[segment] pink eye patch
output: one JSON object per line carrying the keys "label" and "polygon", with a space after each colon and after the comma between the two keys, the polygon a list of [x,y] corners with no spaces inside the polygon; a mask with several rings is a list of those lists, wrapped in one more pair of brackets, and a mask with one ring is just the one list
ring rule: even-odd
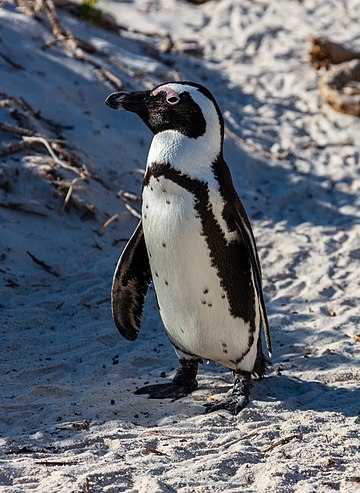
{"label": "pink eye patch", "polygon": [[157,88],[151,93],[154,97],[155,96],[161,92],[165,92],[167,94],[166,99],[169,100],[169,98],[174,97],[178,100],[179,98],[179,94],[174,90],[166,86],[161,86]]}

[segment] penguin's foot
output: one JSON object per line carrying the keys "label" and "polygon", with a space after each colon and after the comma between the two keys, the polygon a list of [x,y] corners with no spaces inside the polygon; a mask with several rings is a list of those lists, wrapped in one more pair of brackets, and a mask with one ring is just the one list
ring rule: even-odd
{"label": "penguin's foot", "polygon": [[205,404],[205,413],[213,412],[219,410],[228,410],[231,414],[236,415],[248,404],[249,400],[250,388],[251,374],[247,372],[241,371],[236,371],[234,375],[235,376],[233,389],[221,400],[217,402]]}
{"label": "penguin's foot", "polygon": [[197,360],[180,359],[176,374],[172,382],[170,383],[150,385],[145,386],[135,391],[134,394],[139,395],[148,394],[150,399],[160,399],[169,398],[173,400],[176,400],[186,396],[198,388],[198,384],[196,377],[198,364]]}
{"label": "penguin's foot", "polygon": [[187,385],[179,385],[174,383],[174,382],[162,384],[157,384],[145,386],[135,391],[134,394],[139,395],[144,394],[148,394],[148,399],[163,399],[168,398],[173,400],[177,400],[181,398],[186,396],[196,389],[198,385],[196,380],[192,380],[191,382],[189,381]]}

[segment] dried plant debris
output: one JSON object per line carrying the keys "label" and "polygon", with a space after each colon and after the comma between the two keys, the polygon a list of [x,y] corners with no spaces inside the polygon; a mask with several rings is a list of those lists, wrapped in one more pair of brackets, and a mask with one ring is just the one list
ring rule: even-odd
{"label": "dried plant debris", "polygon": [[[106,82],[113,90],[124,90],[124,84],[117,74],[119,68],[123,72],[132,77],[140,78],[142,83],[153,87],[154,80],[147,82],[143,73],[138,73],[122,62],[97,48],[92,44],[77,37],[68,29],[64,28],[60,22],[56,7],[64,9],[79,17],[84,17],[83,7],[86,3],[81,6],[62,0],[42,0],[40,8],[37,2],[32,2],[24,7],[24,2],[17,0],[20,7],[26,15],[36,16],[39,20],[48,25],[54,38],[45,44],[45,49],[56,45],[62,47],[73,57],[80,61],[93,67],[99,80]],[[118,31],[121,35],[125,34],[155,40],[155,44],[148,47],[149,55],[162,65],[162,74],[158,79],[178,78],[182,75],[172,67],[175,61],[166,59],[162,54],[173,53],[187,53],[196,56],[202,56],[202,48],[194,41],[183,40],[176,46],[170,34],[159,32],[145,32],[123,25],[116,24],[113,18],[93,7],[89,4],[84,10],[95,13],[95,17],[101,18],[105,22],[94,22],[101,27],[114,31]],[[106,65],[111,66],[110,70]]]}
{"label": "dried plant debris", "polygon": [[[310,55],[310,62],[317,71],[324,68],[328,71],[319,77],[319,87],[321,96],[331,107],[337,111],[355,116],[360,116],[360,62],[354,62],[360,58],[360,52],[352,50],[341,44],[333,42],[323,37],[311,37],[309,39],[312,44]],[[337,67],[331,67],[331,65],[340,65]]]}
{"label": "dried plant debris", "polygon": [[206,3],[211,0],[185,0],[189,3],[195,4],[196,5],[200,5]]}
{"label": "dried plant debris", "polygon": [[35,263],[45,270],[47,272],[55,277],[60,277],[60,274],[53,268],[47,264],[43,261],[39,259],[33,254],[29,251],[26,251],[26,252],[34,262]]}
{"label": "dried plant debris", "polygon": [[[89,177],[101,182],[95,171],[90,171],[79,154],[63,136],[64,127],[57,123],[43,116],[40,111],[36,111],[22,98],[16,98],[0,91],[0,110],[5,121],[0,122],[0,142],[4,142],[0,148],[0,157],[8,156],[21,153],[27,155],[24,159],[28,167],[33,169],[54,186],[56,195],[61,197],[63,204],[60,211],[61,214],[72,209],[80,211],[82,219],[94,219],[96,212],[95,207],[72,193],[76,183],[80,180],[84,181]],[[14,180],[8,178],[9,170],[3,169],[0,176],[0,187],[5,193],[9,193]],[[5,202],[1,206],[14,210],[44,215],[43,213],[29,209],[25,204]],[[8,123],[11,119],[15,123]]]}
{"label": "dried plant debris", "polygon": [[78,464],[78,461],[57,461],[51,460],[53,461],[45,460],[43,461],[35,461],[35,464],[38,465],[42,465],[50,467],[53,466],[72,466]]}
{"label": "dried plant debris", "polygon": [[360,59],[360,52],[357,52],[350,49],[341,44],[333,42],[325,37],[318,37],[310,36],[309,40],[312,44],[309,56],[310,56],[310,62],[316,70],[323,68],[329,69],[332,64],[340,64],[355,59]]}
{"label": "dried plant debris", "polygon": [[263,448],[262,451],[264,453],[271,451],[277,447],[289,443],[291,440],[296,439],[300,440],[304,437],[303,436],[302,434],[292,434],[278,440]]}
{"label": "dried plant debris", "polygon": [[18,1],[19,6],[25,14],[34,16],[41,14],[39,20],[44,21],[44,15],[50,27],[53,37],[51,41],[46,44],[46,48],[56,45],[64,47],[69,52],[71,56],[81,61],[94,67],[99,79],[104,80],[115,90],[122,90],[124,87],[122,81],[113,73],[103,67],[101,63],[93,58],[88,56],[85,51],[93,53],[97,51],[95,47],[76,38],[71,31],[65,29],[60,23],[55,5],[52,0],[42,0],[40,9],[37,2],[24,5],[23,1]]}
{"label": "dried plant debris", "polygon": [[[94,166],[89,166],[89,159],[87,155],[68,141],[64,135],[65,131],[73,129],[68,125],[63,125],[47,117],[39,110],[17,95],[0,92],[0,157],[20,157],[25,160],[26,166],[43,177],[54,186],[56,196],[61,198],[62,203],[59,209],[60,216],[72,210],[79,212],[83,219],[94,219],[96,215],[95,206],[84,200],[79,192],[84,191],[88,184],[88,180],[95,180],[107,189],[111,188],[98,174]],[[110,22],[112,31],[117,30],[120,35],[145,39],[154,63],[147,74],[134,69],[113,53],[108,53],[90,42],[78,38],[69,28],[69,23],[59,18],[60,9],[65,9],[78,16],[85,15],[79,9],[79,5],[63,0],[34,0],[28,1],[16,0],[19,7],[25,15],[35,18],[51,33],[52,39],[44,41],[43,50],[50,50],[54,47],[61,50],[64,55],[91,67],[99,80],[114,90],[124,90],[124,85],[119,76],[125,77],[126,83],[131,85],[134,78],[140,79],[143,86],[152,87],[161,79],[181,78],[181,74],[173,68],[173,61],[161,55],[177,52],[170,34],[164,33],[146,33],[124,26],[114,25],[112,21],[101,26],[107,28]],[[18,201],[10,201],[3,206],[21,212],[33,209]],[[129,203],[128,197],[121,197],[128,212],[136,218],[140,217],[138,210]],[[188,50],[201,54],[195,42],[185,43],[184,53]],[[9,187],[9,181],[5,180],[2,187],[5,192]],[[13,66],[17,70],[23,70],[22,66]],[[90,10],[95,6],[88,4]],[[148,41],[154,39],[154,44]],[[101,230],[102,234],[107,225]]]}
{"label": "dried plant debris", "polygon": [[360,116],[360,62],[353,65],[345,63],[331,69],[320,79],[319,83],[320,93],[323,99],[334,109],[340,112],[355,116]]}

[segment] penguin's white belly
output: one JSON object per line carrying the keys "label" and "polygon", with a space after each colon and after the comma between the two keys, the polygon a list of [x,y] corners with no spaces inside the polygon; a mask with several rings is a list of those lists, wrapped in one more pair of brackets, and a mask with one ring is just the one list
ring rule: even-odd
{"label": "penguin's white belly", "polygon": [[[143,190],[142,218],[144,235],[155,289],[163,323],[170,339],[179,350],[202,358],[218,362],[230,368],[240,368],[247,371],[252,371],[256,357],[260,315],[258,304],[256,308],[256,329],[252,346],[248,352],[250,325],[240,318],[231,316],[227,293],[223,290],[216,268],[211,265],[210,253],[195,206],[195,200],[193,194],[173,182],[162,177],[157,178],[151,177],[149,183]],[[247,350],[246,356],[242,360],[239,367],[237,362]]]}

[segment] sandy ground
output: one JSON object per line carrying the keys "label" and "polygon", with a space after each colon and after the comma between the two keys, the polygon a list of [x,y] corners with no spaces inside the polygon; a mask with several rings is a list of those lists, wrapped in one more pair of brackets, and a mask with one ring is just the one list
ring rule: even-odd
{"label": "sandy ground", "polygon": [[[149,33],[171,33],[174,44],[171,54],[163,51],[166,37],[148,36],[123,29],[117,34],[93,27],[61,10],[60,23],[98,50],[87,57],[116,74],[129,89],[148,87],[179,77],[205,83],[218,99],[229,127],[224,150],[238,191],[252,220],[263,268],[264,286],[275,352],[267,379],[254,381],[251,403],[236,418],[225,412],[203,415],[203,403],[224,393],[231,383],[229,372],[213,364],[200,366],[199,390],[181,401],[152,401],[132,393],[138,386],[171,377],[177,358],[164,333],[152,290],[146,303],[141,333],[135,344],[123,340],[112,323],[109,299],[112,275],[118,256],[138,221],[126,210],[123,192],[139,195],[150,135],[136,116],[112,111],[103,104],[112,87],[102,79],[94,64],[77,61],[61,44],[46,45],[52,38],[48,22],[26,17],[12,2],[4,2],[0,11],[0,122],[27,127],[50,138],[66,140],[66,149],[77,158],[71,170],[54,161],[43,143],[32,150],[1,157],[0,178],[1,344],[0,489],[5,493],[197,492],[312,493],[359,491],[360,472],[359,425],[359,341],[359,275],[360,241],[359,208],[360,120],[332,111],[319,97],[315,73],[308,63],[308,34],[322,34],[360,50],[358,34],[359,1],[212,1],[198,7],[182,1],[100,2],[100,7],[113,13],[121,25]],[[19,143],[19,136],[1,130],[1,145]],[[64,214],[60,215],[68,188],[75,177],[73,196]],[[124,197],[128,204],[139,211],[140,202]],[[103,227],[116,214],[117,220]]]}

